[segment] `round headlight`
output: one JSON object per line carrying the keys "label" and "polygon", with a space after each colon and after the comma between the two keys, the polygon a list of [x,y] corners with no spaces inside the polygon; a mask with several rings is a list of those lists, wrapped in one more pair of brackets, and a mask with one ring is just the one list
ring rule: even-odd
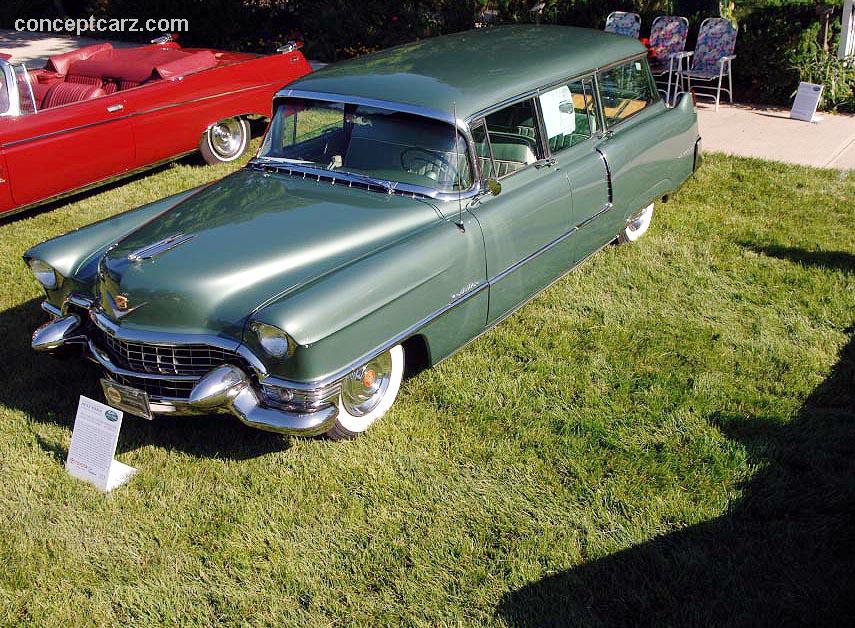
{"label": "round headlight", "polygon": [[51,290],[57,288],[59,284],[59,276],[50,265],[40,260],[34,259],[29,262],[30,268],[38,282],[47,290]]}
{"label": "round headlight", "polygon": [[262,347],[270,356],[278,358],[288,357],[293,352],[294,346],[293,340],[282,330],[268,324],[256,322],[252,326],[257,336]]}

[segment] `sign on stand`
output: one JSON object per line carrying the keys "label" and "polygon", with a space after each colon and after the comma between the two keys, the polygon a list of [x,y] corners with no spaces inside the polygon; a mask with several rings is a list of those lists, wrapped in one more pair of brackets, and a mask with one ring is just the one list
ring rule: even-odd
{"label": "sign on stand", "polygon": [[800,120],[811,122],[817,122],[821,120],[816,114],[822,91],[824,86],[805,82],[801,82],[795,97],[790,114],[790,118]]}
{"label": "sign on stand", "polygon": [[114,459],[123,417],[122,412],[104,404],[81,395],[76,416],[66,464],[67,471],[73,476],[91,483],[104,492],[108,492],[126,482],[136,473],[136,469]]}

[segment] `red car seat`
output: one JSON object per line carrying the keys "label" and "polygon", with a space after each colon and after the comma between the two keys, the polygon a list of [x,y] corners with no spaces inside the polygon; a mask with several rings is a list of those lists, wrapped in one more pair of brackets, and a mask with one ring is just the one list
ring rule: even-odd
{"label": "red car seat", "polygon": [[42,101],[42,109],[50,108],[96,98],[106,95],[104,89],[99,86],[88,85],[77,83],[69,83],[61,82],[53,85],[45,95]]}

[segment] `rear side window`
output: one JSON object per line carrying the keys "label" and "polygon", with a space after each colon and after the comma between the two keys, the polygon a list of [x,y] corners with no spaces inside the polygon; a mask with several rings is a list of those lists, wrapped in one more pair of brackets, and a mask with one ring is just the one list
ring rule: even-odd
{"label": "rear side window", "polygon": [[539,128],[533,100],[527,99],[485,116],[486,133],[480,127],[475,129],[475,142],[484,175],[499,178],[509,175],[542,158]]}
{"label": "rear side window", "polygon": [[599,130],[591,79],[587,79],[572,82],[552,89],[539,96],[545,131],[551,152],[556,153],[589,139]]}
{"label": "rear side window", "polygon": [[638,59],[616,67],[600,72],[599,77],[600,93],[607,127],[611,127],[637,113],[658,100],[658,95],[653,85],[646,59]]}

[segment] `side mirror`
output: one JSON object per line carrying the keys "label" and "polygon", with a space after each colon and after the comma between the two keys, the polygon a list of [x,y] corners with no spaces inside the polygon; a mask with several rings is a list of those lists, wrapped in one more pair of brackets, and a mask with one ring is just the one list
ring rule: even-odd
{"label": "side mirror", "polygon": [[486,180],[486,185],[489,192],[492,196],[497,196],[501,193],[502,189],[502,184],[496,179],[491,177]]}

